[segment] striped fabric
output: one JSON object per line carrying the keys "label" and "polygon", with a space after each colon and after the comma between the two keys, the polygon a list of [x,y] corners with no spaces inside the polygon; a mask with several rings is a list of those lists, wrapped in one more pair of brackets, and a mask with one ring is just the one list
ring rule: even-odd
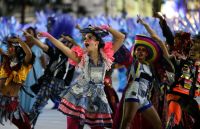
{"label": "striped fabric", "polygon": [[58,109],[65,114],[72,117],[76,117],[79,118],[85,122],[83,123],[85,123],[92,126],[102,126],[111,127],[112,125],[112,121],[111,114],[109,113],[105,114],[107,113],[95,113],[89,112],[83,108],[79,106],[77,106],[69,102],[65,99],[62,99],[61,103],[60,104]]}

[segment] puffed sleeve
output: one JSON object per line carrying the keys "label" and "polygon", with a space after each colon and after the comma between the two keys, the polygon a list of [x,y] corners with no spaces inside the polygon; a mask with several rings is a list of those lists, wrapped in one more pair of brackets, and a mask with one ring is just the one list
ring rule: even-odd
{"label": "puffed sleeve", "polygon": [[[83,57],[84,53],[83,49],[79,46],[74,46],[74,48],[73,46],[71,50],[74,52],[75,52],[76,56],[81,59]],[[71,59],[69,59],[69,63],[72,65],[77,66],[78,64],[78,63]]]}
{"label": "puffed sleeve", "polygon": [[109,42],[105,43],[105,45],[103,49],[102,48],[100,52],[101,52],[103,59],[104,57],[105,62],[106,70],[109,70],[110,69],[112,64],[114,60],[114,56],[113,58],[114,54],[114,50],[111,48],[113,47],[112,42]]}

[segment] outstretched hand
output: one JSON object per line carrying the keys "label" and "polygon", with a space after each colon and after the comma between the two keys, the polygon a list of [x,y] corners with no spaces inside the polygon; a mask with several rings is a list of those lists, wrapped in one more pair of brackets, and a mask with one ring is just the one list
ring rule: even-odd
{"label": "outstretched hand", "polygon": [[48,38],[52,36],[47,32],[39,32],[38,35],[38,37],[47,37]]}
{"label": "outstretched hand", "polygon": [[137,15],[137,23],[139,23],[143,25],[144,23],[145,25],[145,23],[141,17],[139,16],[141,15]]}

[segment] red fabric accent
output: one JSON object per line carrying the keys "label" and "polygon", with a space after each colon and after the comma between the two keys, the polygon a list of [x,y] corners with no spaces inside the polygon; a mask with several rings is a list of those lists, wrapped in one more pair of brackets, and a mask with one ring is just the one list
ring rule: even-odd
{"label": "red fabric accent", "polygon": [[105,76],[104,81],[104,85],[107,86],[112,86],[112,81],[110,76]]}
{"label": "red fabric accent", "polygon": [[[65,99],[62,99],[61,102],[60,106],[59,104],[59,109],[62,109],[60,110],[64,109],[64,111],[66,107],[63,105],[66,105],[73,109],[74,110],[80,112],[82,112],[83,115],[84,113],[87,118],[111,118],[111,115],[110,114],[96,113],[86,113],[87,111],[83,108],[79,106],[77,106],[69,102]],[[70,113],[72,111],[71,109]],[[68,110],[70,110],[69,108]],[[75,113],[77,113],[76,111]]]}
{"label": "red fabric accent", "polygon": [[178,85],[172,89],[174,90],[172,91],[178,92],[184,94],[189,95],[189,90],[184,88],[180,85]]}
{"label": "red fabric accent", "polygon": [[23,113],[24,122],[22,119],[17,119],[14,117],[13,116],[12,123],[15,124],[18,128],[19,129],[31,129],[31,125],[28,117],[27,114]]}
{"label": "red fabric accent", "polygon": [[13,101],[8,105],[6,106],[6,110],[10,112],[13,111],[15,111],[17,109],[19,102],[17,101]]}
{"label": "red fabric accent", "polygon": [[113,46],[112,42],[106,42],[104,48],[103,47],[103,52],[106,54],[107,58],[111,60],[111,61],[115,61],[114,60],[113,54],[114,56],[114,52],[113,48],[112,50]]}
{"label": "red fabric accent", "polygon": [[76,118],[68,117],[67,118],[67,129],[79,129],[79,126],[80,120]]}
{"label": "red fabric accent", "polygon": [[167,94],[167,101],[174,100],[176,101],[180,99],[180,96],[172,94]]}
{"label": "red fabric accent", "polygon": [[19,104],[20,103],[16,100],[11,101],[9,104],[4,105],[0,105],[0,108],[4,108],[7,110],[5,111],[11,112],[16,111]]}
{"label": "red fabric accent", "polygon": [[[81,59],[83,57],[84,53],[83,49],[79,46],[74,46],[74,48],[73,46],[71,50],[74,52],[75,52],[76,56]],[[73,60],[69,58],[69,63],[72,65],[76,66],[77,64],[78,63]]]}
{"label": "red fabric accent", "polygon": [[180,125],[179,124],[181,120],[182,112],[180,105],[176,102],[174,101],[171,101],[169,105],[168,112],[168,119],[170,119],[170,116],[173,112],[175,116],[174,118],[174,122],[176,125]]}
{"label": "red fabric accent", "polygon": [[[95,114],[97,115],[90,117],[92,116],[88,116],[91,114],[81,114],[80,112],[76,112],[72,110],[71,110],[63,105],[60,105],[60,108],[64,113],[78,117],[82,118],[80,119],[85,119],[85,122],[92,124],[99,123],[112,123],[111,114],[110,116],[110,120],[108,117],[108,120],[99,120],[97,119],[100,118],[105,118],[100,115],[102,114]],[[86,118],[96,119],[98,120],[96,120],[92,120],[92,121]]]}
{"label": "red fabric accent", "polygon": [[[86,113],[86,110],[84,108],[76,106],[64,99],[61,102],[61,103],[58,108],[64,113],[66,113],[66,114],[78,117],[82,119],[85,119],[85,122],[91,124],[97,124],[101,123],[108,124],[112,124],[112,121],[111,114],[95,113]],[[69,106],[68,107],[72,108],[72,110],[66,107],[65,105]],[[93,119],[92,121],[89,119]],[[81,112],[83,113],[80,113]],[[105,119],[107,120],[104,120]]]}
{"label": "red fabric accent", "polygon": [[131,67],[131,65],[133,61],[133,57],[131,56],[130,55],[126,62],[122,62],[123,66],[124,64],[127,69],[130,65]]}

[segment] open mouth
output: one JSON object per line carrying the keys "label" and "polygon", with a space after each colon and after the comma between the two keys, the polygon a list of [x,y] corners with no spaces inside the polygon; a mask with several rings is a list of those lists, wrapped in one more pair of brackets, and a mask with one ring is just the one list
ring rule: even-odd
{"label": "open mouth", "polygon": [[87,43],[84,44],[86,45],[84,46],[89,47],[89,44]]}

